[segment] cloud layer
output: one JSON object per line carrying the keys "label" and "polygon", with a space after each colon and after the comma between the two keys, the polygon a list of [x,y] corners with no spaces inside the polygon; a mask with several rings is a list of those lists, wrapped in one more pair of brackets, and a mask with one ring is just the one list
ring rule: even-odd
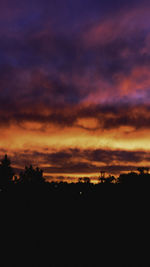
{"label": "cloud layer", "polygon": [[[136,164],[142,164],[143,158],[148,163],[150,146],[148,142],[150,126],[150,42],[150,5],[148,1],[108,1],[87,0],[86,2],[69,0],[61,1],[36,0],[18,1],[2,0],[0,6],[0,143],[1,151],[6,151],[11,155],[26,150],[31,152],[26,155],[28,163],[34,154],[38,164],[50,162],[50,166],[45,169],[45,173],[96,173],[99,169],[99,159],[106,169],[114,172],[127,169],[126,165],[136,168]],[[20,161],[16,158],[16,164],[22,166]],[[42,151],[48,147],[48,154]],[[84,159],[83,163],[80,158]]]}

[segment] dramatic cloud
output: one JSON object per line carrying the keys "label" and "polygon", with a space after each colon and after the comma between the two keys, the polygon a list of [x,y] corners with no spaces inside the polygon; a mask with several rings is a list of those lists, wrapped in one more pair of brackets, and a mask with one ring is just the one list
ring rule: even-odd
{"label": "dramatic cloud", "polygon": [[15,158],[13,164],[19,169],[34,160],[33,164],[43,166],[46,174],[59,174],[59,178],[65,174],[95,174],[102,168],[115,173],[132,168],[136,169],[137,164],[148,164],[150,147],[149,139],[150,123],[150,19],[150,3],[146,0],[115,1],[110,0],[106,1],[90,0],[84,1],[58,0],[54,1],[28,0],[21,2],[17,0],[2,0],[0,4],[0,133],[0,143],[1,153],[6,152]]}
{"label": "dramatic cloud", "polygon": [[[135,130],[146,129],[150,129],[150,109],[149,105],[131,105],[127,104],[123,105],[105,105],[75,106],[67,106],[46,108],[41,104],[35,105],[34,110],[32,108],[33,106],[31,105],[19,107],[17,104],[13,106],[13,111],[11,110],[12,106],[3,106],[3,102],[0,109],[1,118],[0,119],[1,128],[7,126],[11,124],[17,125],[22,128],[32,127],[29,129],[43,131],[49,125],[55,125],[55,127],[62,128],[66,127],[71,128],[80,128],[89,131],[106,130],[117,129],[121,127],[126,126],[130,127]],[[35,127],[36,122],[39,127]]]}

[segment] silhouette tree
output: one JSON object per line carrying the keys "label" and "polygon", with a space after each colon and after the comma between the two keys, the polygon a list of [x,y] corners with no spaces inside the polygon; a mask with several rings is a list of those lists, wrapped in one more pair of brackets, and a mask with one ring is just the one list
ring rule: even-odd
{"label": "silhouette tree", "polygon": [[99,180],[100,183],[105,183],[106,181],[106,179],[104,177],[100,177]]}
{"label": "silhouette tree", "polygon": [[105,178],[105,171],[103,170],[100,171],[101,175],[101,178]]}
{"label": "silhouette tree", "polygon": [[115,177],[110,175],[108,175],[110,176],[106,178],[103,176],[99,178],[99,182],[103,184],[108,184],[112,183],[115,179]]}
{"label": "silhouette tree", "polygon": [[143,175],[144,173],[145,168],[144,167],[140,167],[136,169],[138,170],[136,171],[138,171],[140,175]]}
{"label": "silhouette tree", "polygon": [[78,182],[81,183],[89,184],[91,181],[89,177],[84,177],[82,178],[78,178]]}
{"label": "silhouette tree", "polygon": [[82,178],[78,178],[78,182],[81,183],[82,183],[83,179],[82,181]]}
{"label": "silhouette tree", "polygon": [[101,170],[100,173],[99,182],[101,183],[105,183],[105,179],[106,181],[105,176],[105,171]]}
{"label": "silhouette tree", "polygon": [[132,186],[137,185],[140,183],[141,183],[141,181],[140,177],[137,173],[133,172],[132,172],[125,174],[126,173],[120,174],[120,175],[118,179],[118,182],[121,184]]}
{"label": "silhouette tree", "polygon": [[14,174],[13,170],[11,166],[11,162],[9,158],[7,157],[7,153],[4,157],[5,158],[2,158],[0,166],[0,186],[7,186],[12,182]]}
{"label": "silhouette tree", "polygon": [[115,179],[115,177],[110,175],[109,176],[109,177],[105,179],[105,183],[109,184],[113,182]]}
{"label": "silhouette tree", "polygon": [[137,167],[137,171],[138,171],[140,175],[142,175],[146,173],[147,175],[149,172],[149,168],[147,167],[139,167],[138,169]]}
{"label": "silhouette tree", "polygon": [[31,183],[36,184],[43,183],[45,181],[43,177],[43,170],[39,169],[38,166],[35,170],[31,164],[30,167],[27,167],[26,165],[24,172],[21,172],[20,174],[20,178],[19,180],[24,183]]}
{"label": "silhouette tree", "polygon": [[84,183],[90,183],[90,178],[88,177],[84,177],[83,179]]}

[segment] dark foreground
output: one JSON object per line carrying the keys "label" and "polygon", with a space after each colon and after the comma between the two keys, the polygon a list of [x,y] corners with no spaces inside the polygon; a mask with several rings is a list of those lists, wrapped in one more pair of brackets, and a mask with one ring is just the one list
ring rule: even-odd
{"label": "dark foreground", "polygon": [[95,186],[90,184],[54,185],[43,184],[38,186],[13,185],[9,188],[0,192],[1,224],[1,262],[5,262],[1,266],[92,266],[150,266],[149,239],[149,225],[150,197],[149,188],[145,187],[130,187],[123,185],[105,185],[100,184]]}

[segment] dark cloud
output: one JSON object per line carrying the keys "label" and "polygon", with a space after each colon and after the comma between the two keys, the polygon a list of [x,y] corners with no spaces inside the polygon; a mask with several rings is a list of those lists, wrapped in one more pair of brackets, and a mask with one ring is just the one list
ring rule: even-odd
{"label": "dark cloud", "polygon": [[145,158],[146,154],[147,156],[146,152],[136,151],[138,152],[116,150],[114,151],[109,150],[95,149],[97,150],[87,151],[85,153],[85,157],[87,154],[87,158],[92,161],[97,162],[102,162],[106,164],[110,164],[114,161],[123,162],[138,163],[142,162]]}
{"label": "dark cloud", "polygon": [[[35,166],[40,165],[46,173],[60,174],[67,173],[81,174],[87,173],[90,174],[95,173],[99,174],[100,170],[104,170],[111,173],[118,173],[122,171],[129,171],[137,169],[137,164],[142,164],[142,162],[149,162],[150,156],[150,152],[138,151],[112,150],[95,149],[91,150],[87,149],[83,150],[79,149],[69,149],[63,150],[57,152],[47,153],[40,152],[34,151],[29,151],[17,153],[12,153],[11,157],[13,165],[21,166],[22,168],[26,165],[30,165],[31,163]],[[48,166],[44,167],[45,163]]]}
{"label": "dark cloud", "polygon": [[[53,2],[45,1],[38,1],[38,3],[34,1],[24,3],[24,8],[15,2],[12,9],[11,4],[8,0],[6,6],[13,18],[11,33],[7,24],[5,34],[1,35],[0,44],[0,51],[1,65],[0,76],[2,85],[1,90],[7,92],[7,97],[12,99],[12,91],[14,96],[18,96],[18,91],[22,92],[19,99],[22,103],[25,94],[27,103],[38,101],[41,96],[44,103],[45,100],[45,83],[52,83],[53,88],[47,88],[53,96],[48,98],[51,105],[54,102],[61,103],[62,99],[67,103],[77,103],[81,101],[83,97],[88,96],[92,91],[97,89],[99,81],[107,82],[109,86],[107,89],[110,99],[115,95],[114,87],[117,93],[118,79],[115,77],[120,74],[129,75],[134,68],[138,66],[149,66],[150,59],[148,55],[140,52],[145,48],[147,35],[148,37],[147,25],[143,24],[144,19],[149,23],[143,12],[142,19],[141,28],[138,28],[139,23],[135,14],[139,12],[139,1],[129,1],[133,3],[118,1],[114,4],[111,0],[107,5],[102,1],[88,1],[84,4],[78,1],[75,3],[66,0],[62,7],[60,1]],[[86,33],[93,40],[92,32],[100,26],[104,28],[102,32],[104,36],[98,33],[99,39],[92,47],[88,46],[88,41],[84,42],[83,34]],[[107,40],[106,36],[111,34],[112,29],[113,17],[116,24],[119,25],[119,30],[114,31],[114,37]],[[129,9],[124,12],[122,17],[118,15],[117,11],[123,12],[123,6]],[[37,85],[36,80],[40,74],[42,80]],[[24,18],[20,21],[20,15],[24,12]],[[78,78],[86,80],[84,84],[80,82]],[[46,11],[46,19],[41,15]],[[132,31],[129,30],[133,23],[134,26]],[[13,10],[16,16],[15,22],[13,15]],[[128,12],[130,20],[127,24]],[[83,14],[78,21],[80,12]],[[71,22],[66,23],[65,17]],[[84,16],[85,13],[89,13],[89,16]],[[127,29],[124,33],[122,27]],[[25,73],[28,78],[24,79]],[[60,32],[59,26],[63,28]],[[88,78],[88,85],[85,83]],[[101,88],[102,93],[105,88]],[[142,7],[145,8],[145,2]],[[132,4],[135,9],[131,8]],[[107,17],[111,14],[110,18]]]}
{"label": "dark cloud", "polygon": [[[133,130],[146,129],[150,129],[150,110],[149,105],[142,105],[132,106],[128,104],[126,105],[119,105],[110,106],[92,105],[88,107],[72,106],[68,106],[60,105],[60,107],[53,107],[47,108],[43,111],[41,109],[45,107],[41,104],[34,104],[34,111],[33,109],[33,105],[25,107],[25,103],[21,106],[20,104],[8,102],[6,102],[4,97],[1,101],[0,114],[0,121],[1,127],[13,124],[16,124],[21,127],[26,127],[22,125],[25,122],[36,122],[41,124],[41,127],[38,129],[43,131],[45,126],[45,130],[50,123],[61,128],[68,127],[75,127],[83,129],[87,131],[95,131],[100,129],[109,130],[113,129],[117,129],[122,126],[130,126]],[[85,121],[88,119],[93,119],[97,121],[97,126],[91,127],[90,125],[85,127],[84,124],[78,122],[81,118]]]}
{"label": "dark cloud", "polygon": [[[11,125],[21,127],[25,132],[28,126],[24,122],[37,123],[41,124],[38,129],[33,127],[32,131],[47,131],[48,126],[53,125],[58,131],[66,127],[78,130],[78,128],[91,132],[118,129],[122,126],[131,127],[134,132],[143,129],[149,130],[150,126],[150,95],[149,91],[150,85],[150,34],[149,30],[150,24],[150,3],[146,0],[127,0],[109,1],[89,0],[84,1],[60,0],[28,0],[24,1],[14,0],[1,0],[0,7],[0,123],[1,131]],[[73,150],[69,149],[57,152],[45,153],[30,151],[25,151],[20,154],[15,153],[13,162],[21,166],[39,162],[43,165],[49,163],[50,167],[45,167],[45,171],[57,173],[89,173],[98,172],[102,167],[96,167],[99,162],[108,170],[116,172],[120,170],[134,169],[134,164],[150,158],[149,153],[139,151],[135,152],[113,150]],[[96,123],[92,127],[87,119],[94,119]]]}

